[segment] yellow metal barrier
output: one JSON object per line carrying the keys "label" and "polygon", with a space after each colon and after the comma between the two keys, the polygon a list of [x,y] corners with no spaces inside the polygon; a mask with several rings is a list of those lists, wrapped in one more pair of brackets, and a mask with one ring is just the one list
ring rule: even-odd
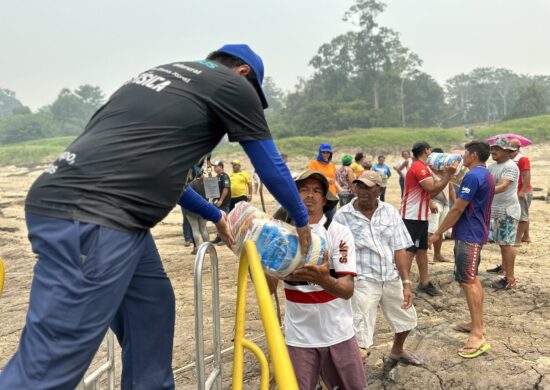
{"label": "yellow metal barrier", "polygon": [[255,355],[259,362],[261,375],[260,390],[267,390],[269,385],[269,368],[267,360],[263,352],[259,347],[244,336],[244,328],[246,313],[246,304],[248,273],[249,268],[250,273],[255,289],[267,343],[269,355],[272,362],[275,380],[279,389],[284,390],[298,390],[298,386],[294,372],[279,324],[258,254],[254,242],[247,240],[241,255],[239,267],[234,347],[233,376],[233,390],[242,390],[243,382],[244,348],[248,349]]}
{"label": "yellow metal barrier", "polygon": [[4,283],[5,277],[5,271],[4,262],[2,258],[0,256],[0,296],[2,295]]}

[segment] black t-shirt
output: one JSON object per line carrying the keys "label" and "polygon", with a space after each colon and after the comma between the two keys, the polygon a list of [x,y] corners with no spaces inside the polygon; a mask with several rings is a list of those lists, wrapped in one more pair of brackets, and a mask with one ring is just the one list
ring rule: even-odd
{"label": "black t-shirt", "polygon": [[192,179],[193,166],[213,149],[225,134],[234,142],[271,139],[258,95],[248,81],[225,66],[203,60],[196,62],[180,62],[159,66],[137,76],[126,83],[94,114],[84,131],[34,183],[27,196],[26,210],[31,213],[92,223],[129,231],[136,231],[152,227],[166,216],[176,203],[184,185]]}
{"label": "black t-shirt", "polygon": [[230,179],[229,175],[224,172],[221,173],[217,175],[219,188],[220,196],[225,188],[228,188],[228,193],[226,197],[224,199],[221,206],[219,207],[230,207],[231,201],[231,190]]}

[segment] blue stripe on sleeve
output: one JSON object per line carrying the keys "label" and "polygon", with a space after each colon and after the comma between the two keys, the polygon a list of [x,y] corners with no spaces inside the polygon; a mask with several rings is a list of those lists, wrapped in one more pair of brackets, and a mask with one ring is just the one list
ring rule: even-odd
{"label": "blue stripe on sleeve", "polygon": [[253,141],[243,141],[240,143],[249,157],[259,176],[270,192],[287,211],[295,222],[297,227],[301,227],[308,224],[308,216],[307,211],[300,197],[296,186],[293,181],[287,166],[282,159],[272,140],[255,140]]}
{"label": "blue stripe on sleeve", "polygon": [[193,189],[191,186],[187,186],[180,196],[178,204],[187,210],[191,212],[199,215],[203,218],[212,222],[217,223],[221,219],[222,215],[219,209],[212,204],[208,202],[195,191]]}

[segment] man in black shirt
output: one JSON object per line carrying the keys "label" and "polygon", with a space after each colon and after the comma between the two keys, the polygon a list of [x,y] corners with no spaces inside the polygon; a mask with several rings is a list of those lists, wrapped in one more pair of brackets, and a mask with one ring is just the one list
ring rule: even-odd
{"label": "man in black shirt", "polygon": [[[224,172],[224,163],[221,161],[216,161],[214,165],[214,169],[217,175],[219,190],[220,194],[220,198],[215,199],[215,206],[226,213],[228,213],[230,208],[231,202],[231,183],[229,175]],[[219,245],[223,245],[223,241],[219,235],[211,242]]]}
{"label": "man in black shirt", "polygon": [[174,381],[171,365],[175,312],[174,293],[149,230],[169,213],[178,200],[183,207],[215,223],[224,241],[231,247],[234,243],[224,214],[185,185],[193,178],[194,169],[225,135],[242,145],[268,188],[297,222],[302,253],[308,250],[311,239],[305,208],[287,169],[274,146],[263,112],[268,105],[261,87],[264,73],[262,59],[246,45],[230,44],[209,55],[206,60],[170,63],[150,69],[130,79],[93,115],[83,132],[33,184],[26,199],[26,219],[33,251],[38,254],[32,284],[28,314],[18,350],[0,374],[0,389],[74,389],[84,374],[109,327],[114,331],[122,348],[122,388],[174,389]]}

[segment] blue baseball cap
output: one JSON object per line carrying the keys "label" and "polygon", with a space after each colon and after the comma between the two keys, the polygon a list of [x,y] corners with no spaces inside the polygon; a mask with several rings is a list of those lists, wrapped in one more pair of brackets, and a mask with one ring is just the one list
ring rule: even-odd
{"label": "blue baseball cap", "polygon": [[259,84],[258,93],[264,109],[268,107],[267,100],[263,91],[262,86],[264,74],[264,69],[263,62],[260,56],[255,53],[248,45],[244,44],[227,44],[218,49],[217,51],[232,55],[240,59],[244,62],[251,67],[255,74]]}

